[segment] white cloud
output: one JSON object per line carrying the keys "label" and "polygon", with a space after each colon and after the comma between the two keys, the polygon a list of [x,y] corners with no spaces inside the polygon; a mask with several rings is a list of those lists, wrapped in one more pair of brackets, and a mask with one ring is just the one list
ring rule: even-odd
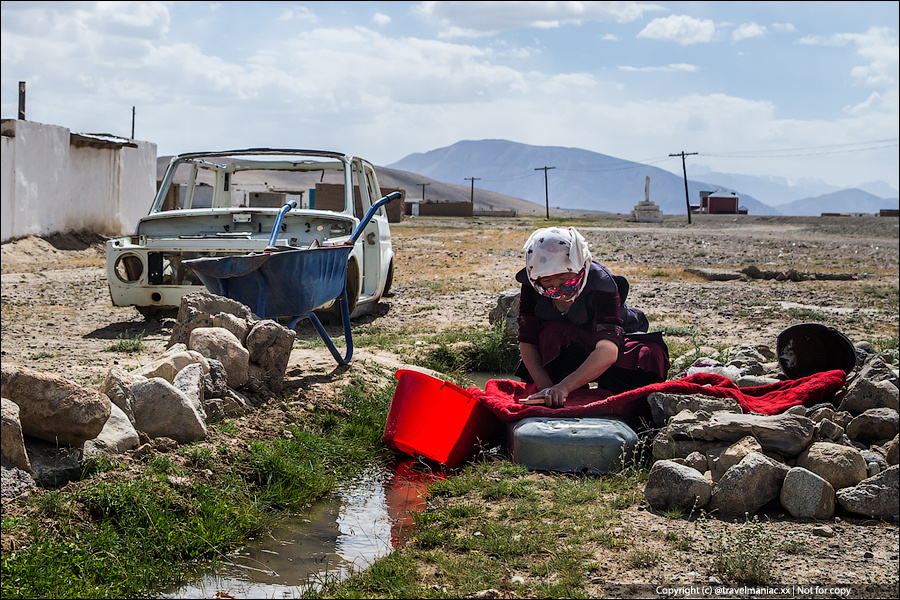
{"label": "white cloud", "polygon": [[663,10],[661,6],[636,2],[610,2],[488,1],[470,2],[462,1],[425,1],[416,5],[416,12],[424,18],[441,24],[446,29],[441,37],[472,37],[521,28],[549,29],[568,24],[579,24],[590,21],[613,21],[625,24],[639,19],[647,12]]}
{"label": "white cloud", "polygon": [[283,21],[296,21],[302,23],[313,24],[318,23],[318,19],[316,15],[306,7],[300,6],[292,6],[284,9],[278,16],[278,20]]}
{"label": "white cloud", "polygon": [[794,25],[790,23],[773,23],[772,26],[773,29],[780,32],[790,33],[796,31],[796,29]]}
{"label": "white cloud", "polygon": [[767,32],[766,26],[761,26],[755,23],[747,23],[739,26],[732,32],[732,39],[735,41],[739,41],[752,38],[764,36]]}
{"label": "white cloud", "polygon": [[802,44],[828,46],[844,46],[852,44],[856,46],[858,55],[868,62],[853,68],[851,75],[865,86],[897,89],[898,83],[897,75],[900,58],[900,52],[895,30],[887,27],[873,27],[862,34],[839,33],[828,37],[818,36],[809,36],[800,40]]}
{"label": "white cloud", "polygon": [[682,45],[688,45],[713,41],[716,34],[716,27],[713,21],[704,19],[698,19],[683,15],[673,16],[653,19],[636,37],[645,38],[666,41],[673,41]]}
{"label": "white cloud", "polygon": [[619,66],[618,69],[623,71],[634,72],[695,72],[699,71],[699,67],[690,64],[678,63],[655,67],[643,67]]}
{"label": "white cloud", "polygon": [[376,25],[383,26],[389,24],[391,21],[391,17],[380,12],[376,12],[373,16],[373,20]]}

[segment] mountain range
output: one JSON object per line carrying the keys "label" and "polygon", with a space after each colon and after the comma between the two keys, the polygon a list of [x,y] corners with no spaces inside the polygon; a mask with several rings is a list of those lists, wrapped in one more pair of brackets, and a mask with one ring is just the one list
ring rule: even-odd
{"label": "mountain range", "polygon": [[897,209],[900,204],[896,190],[883,182],[873,182],[857,188],[841,189],[816,181],[802,180],[794,185],[779,179],[701,171],[697,177],[688,176],[688,199],[686,199],[684,178],[663,169],[577,148],[529,145],[503,140],[460,141],[448,147],[411,155],[377,170],[381,186],[406,188],[408,199],[440,201],[474,201],[476,210],[514,209],[519,212],[542,213],[549,208],[570,211],[591,211],[627,214],[645,197],[645,179],[649,176],[649,197],[664,214],[686,214],[687,203],[699,204],[699,192],[723,190],[737,193],[740,205],[753,215],[817,216],[823,213],[877,213],[882,209]]}

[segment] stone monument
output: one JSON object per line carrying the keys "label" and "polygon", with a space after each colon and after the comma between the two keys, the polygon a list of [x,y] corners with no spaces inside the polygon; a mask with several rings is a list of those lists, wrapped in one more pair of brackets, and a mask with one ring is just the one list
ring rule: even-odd
{"label": "stone monument", "polygon": [[648,175],[645,180],[645,199],[637,204],[631,212],[631,218],[633,222],[656,223],[662,222],[663,215],[658,206],[649,200],[649,193],[650,179]]}

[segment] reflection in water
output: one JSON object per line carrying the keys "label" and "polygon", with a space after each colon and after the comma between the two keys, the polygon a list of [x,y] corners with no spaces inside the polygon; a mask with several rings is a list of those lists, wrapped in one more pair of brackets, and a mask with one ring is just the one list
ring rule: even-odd
{"label": "reflection in water", "polygon": [[200,577],[189,584],[167,592],[164,597],[175,598],[213,597],[219,591],[237,598],[300,598],[305,590],[315,587],[327,579],[339,579],[363,568],[403,544],[413,523],[413,513],[425,508],[426,487],[443,474],[431,472],[423,463],[410,459],[397,464],[392,470],[376,469],[341,490],[338,496],[317,501],[305,516],[285,519],[260,538],[248,540],[246,546],[217,565],[214,571]]}

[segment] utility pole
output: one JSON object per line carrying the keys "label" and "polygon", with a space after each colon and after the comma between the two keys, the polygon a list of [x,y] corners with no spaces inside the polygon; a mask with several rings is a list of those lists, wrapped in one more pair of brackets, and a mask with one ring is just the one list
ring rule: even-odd
{"label": "utility pole", "polygon": [[136,112],[135,110],[135,106],[133,106],[132,111],[132,119],[131,136],[131,140],[135,139],[135,116]]}
{"label": "utility pole", "polygon": [[466,180],[470,180],[471,182],[471,188],[470,201],[473,207],[473,212],[474,210],[474,181],[479,180],[482,178],[477,178],[471,177],[469,178],[463,178]]}
{"label": "utility pole", "polygon": [[425,198],[425,187],[426,187],[432,184],[429,183],[422,183],[417,185],[420,185],[422,188],[422,201],[424,204]]}
{"label": "utility pole", "polygon": [[688,224],[691,224],[691,211],[689,199],[688,186],[686,170],[685,156],[690,155],[695,155],[699,154],[695,152],[691,153],[686,153],[683,151],[679,153],[669,154],[670,157],[682,156],[684,179],[685,196],[687,212]]}
{"label": "utility pole", "polygon": [[535,168],[536,171],[540,170],[544,170],[545,188],[545,196],[546,216],[546,220],[549,220],[549,205],[548,182],[547,171],[551,169],[555,169],[555,166],[551,167],[546,166],[539,168]]}

